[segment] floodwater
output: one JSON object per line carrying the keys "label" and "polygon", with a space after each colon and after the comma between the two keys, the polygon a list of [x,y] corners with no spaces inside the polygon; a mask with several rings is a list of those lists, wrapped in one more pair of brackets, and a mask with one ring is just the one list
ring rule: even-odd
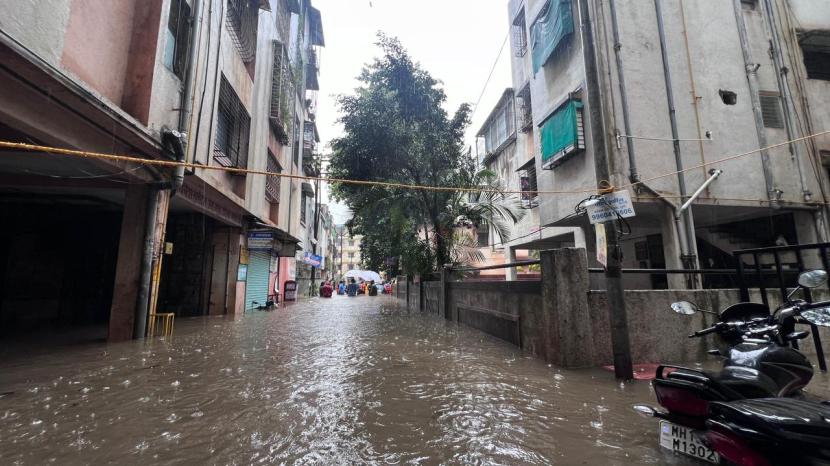
{"label": "floodwater", "polygon": [[657,446],[657,423],[634,414],[631,405],[655,400],[647,382],[616,383],[611,373],[602,370],[568,371],[555,369],[498,339],[435,317],[405,313],[384,296],[309,300],[270,312],[256,312],[234,320],[227,318],[182,319],[176,323],[176,335],[168,340],[88,345],[28,352],[5,358],[0,365],[0,464],[520,464],[698,464],[673,455]]}

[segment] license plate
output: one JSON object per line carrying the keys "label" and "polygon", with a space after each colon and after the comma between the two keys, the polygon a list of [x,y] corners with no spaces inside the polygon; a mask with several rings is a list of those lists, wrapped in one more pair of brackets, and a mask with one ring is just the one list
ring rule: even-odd
{"label": "license plate", "polygon": [[705,446],[702,441],[702,434],[692,429],[666,421],[660,421],[660,445],[665,448],[677,452],[697,458],[701,460],[716,464],[720,462],[719,455],[713,450]]}

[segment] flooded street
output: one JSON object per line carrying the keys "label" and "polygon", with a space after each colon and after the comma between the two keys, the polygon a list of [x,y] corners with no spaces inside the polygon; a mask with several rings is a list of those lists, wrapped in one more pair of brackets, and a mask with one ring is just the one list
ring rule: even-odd
{"label": "flooded street", "polygon": [[517,348],[479,332],[434,317],[402,312],[386,297],[316,299],[270,312],[259,312],[234,320],[224,318],[184,319],[176,323],[176,336],[168,341],[84,345],[5,358],[0,371],[0,464],[632,464],[693,464],[658,448],[656,422],[636,416],[629,406],[654,400],[647,382],[616,384],[608,371],[560,371],[521,353]]}

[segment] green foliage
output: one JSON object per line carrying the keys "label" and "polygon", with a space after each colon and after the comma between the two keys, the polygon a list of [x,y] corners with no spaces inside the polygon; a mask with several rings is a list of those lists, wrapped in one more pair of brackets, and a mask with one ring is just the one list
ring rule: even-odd
{"label": "green foliage", "polygon": [[492,171],[477,172],[474,160],[463,152],[463,133],[469,122],[470,106],[464,103],[451,118],[443,108],[446,96],[438,81],[414,62],[398,40],[379,34],[381,56],[365,67],[359,78],[362,84],[352,95],[338,97],[344,134],[332,142],[332,155],[329,176],[335,178],[475,189],[485,186],[496,192],[433,191],[382,186],[332,183],[332,196],[348,205],[355,214],[350,226],[356,234],[364,234],[364,267],[383,270],[386,257],[400,257],[400,268],[409,273],[428,273],[447,263],[480,261],[482,255],[471,253],[471,243],[455,233],[458,227],[492,223],[503,239],[507,237],[510,222],[520,219],[519,201],[500,192]]}

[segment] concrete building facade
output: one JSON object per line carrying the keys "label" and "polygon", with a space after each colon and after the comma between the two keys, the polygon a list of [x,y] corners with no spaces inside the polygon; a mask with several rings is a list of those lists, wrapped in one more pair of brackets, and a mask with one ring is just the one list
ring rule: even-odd
{"label": "concrete building facade", "polygon": [[362,260],[361,253],[361,249],[362,235],[352,235],[345,226],[339,225],[337,228],[337,268],[339,277],[343,277],[348,271],[361,269]]}
{"label": "concrete building facade", "polygon": [[[629,219],[631,233],[623,237],[623,266],[637,268],[727,267],[732,249],[827,240],[827,160],[830,138],[826,135],[789,144],[785,143],[830,129],[827,110],[830,98],[827,67],[830,62],[830,11],[809,0],[643,0],[589,1],[591,35],[595,43],[604,111],[604,129],[590,127],[577,0],[511,0],[508,5],[511,34],[513,86],[524,135],[516,138],[517,165],[535,168],[537,190],[558,192],[538,196],[538,226],[551,235],[550,242],[574,241],[573,232],[553,228],[574,227],[583,230],[591,259],[595,254],[593,229],[584,217],[573,217],[575,207],[597,186],[591,131],[605,130],[609,145],[610,185],[630,191],[637,217]],[[643,276],[637,287],[684,287],[683,277]],[[723,171],[694,202],[686,214],[675,215],[682,203],[712,175],[712,169]],[[723,162],[729,156],[753,152]]]}
{"label": "concrete building facade", "polygon": [[36,328],[93,326],[104,330],[111,341],[143,337],[148,313],[174,312],[177,316],[234,314],[266,303],[285,280],[294,279],[296,252],[309,246],[300,233],[301,184],[297,181],[221,170],[239,168],[300,175],[305,154],[300,148],[306,122],[314,120],[311,103],[318,87],[316,49],[324,45],[320,12],[307,0],[50,0],[46,2],[0,0],[0,140],[94,152],[190,163],[186,169],[4,149],[0,162],[0,193],[4,228],[0,259],[0,320],[4,329],[15,332]]}

